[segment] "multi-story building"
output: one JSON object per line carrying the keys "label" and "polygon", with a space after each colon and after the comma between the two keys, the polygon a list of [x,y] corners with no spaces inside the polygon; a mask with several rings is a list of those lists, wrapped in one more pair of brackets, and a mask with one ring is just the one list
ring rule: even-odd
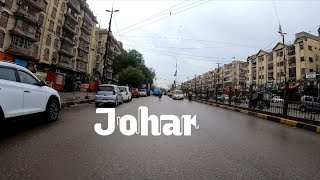
{"label": "multi-story building", "polygon": [[46,0],[6,0],[5,2],[0,4],[0,59],[4,60],[13,61],[34,71],[34,64],[39,62],[42,58],[47,58],[47,56],[43,57],[40,53],[41,37],[42,35],[41,30],[42,24],[44,20],[40,18],[46,11],[48,4]]}
{"label": "multi-story building", "polygon": [[246,80],[247,72],[246,74],[247,68],[247,62],[239,61],[234,61],[232,62],[224,65],[222,69],[223,77],[223,87],[226,87],[224,88],[231,86],[236,88],[237,89],[241,89],[246,87]]}
{"label": "multi-story building", "polygon": [[[107,70],[106,74],[107,72],[106,78],[107,76],[107,81],[112,81],[116,83],[118,81],[117,77],[118,76],[113,74],[113,70],[112,67],[113,61],[116,56],[121,54],[124,51],[123,46],[121,42],[116,40],[112,34],[112,32],[110,32],[109,37],[109,48],[106,62]],[[96,74],[99,74],[103,75],[104,60],[105,54],[108,31],[107,29],[99,29],[99,27],[96,31],[95,35],[96,39],[96,53],[95,70]]]}
{"label": "multi-story building", "polygon": [[296,82],[300,80],[305,73],[319,71],[320,63],[319,57],[320,55],[320,37],[315,36],[305,32],[301,32],[296,34],[295,40],[293,44],[287,44],[277,43],[275,47],[269,52],[261,50],[256,54],[248,57],[247,60],[249,64],[248,66],[249,84],[257,85],[259,88],[262,84],[270,88],[273,83],[282,86],[286,78],[290,82]]}
{"label": "multi-story building", "polygon": [[0,25],[0,59],[7,59],[33,70],[46,72],[50,69],[64,73],[67,75],[77,77],[81,76],[84,77],[91,73],[88,68],[92,46],[92,38],[97,21],[85,0],[6,0],[1,8]]}

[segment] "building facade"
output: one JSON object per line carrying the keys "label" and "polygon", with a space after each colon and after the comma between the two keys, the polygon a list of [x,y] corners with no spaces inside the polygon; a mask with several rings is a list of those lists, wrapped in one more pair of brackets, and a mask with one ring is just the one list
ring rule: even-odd
{"label": "building facade", "polygon": [[320,62],[319,58],[320,54],[320,38],[305,32],[301,32],[296,34],[294,42],[291,44],[287,44],[277,43],[273,49],[269,53],[261,49],[257,54],[247,57],[248,67],[248,71],[249,79],[248,84],[252,84],[258,87],[264,86],[269,87],[276,85],[280,87],[283,87],[286,78],[288,82],[297,83],[303,79],[306,73],[315,72],[319,72],[320,68]]}
{"label": "building facade", "polygon": [[64,73],[66,77],[71,76],[75,78],[82,78],[90,76],[92,73],[89,69],[89,61],[91,61],[92,47],[94,46],[93,39],[95,28],[97,23],[96,19],[85,0],[5,0],[1,7],[0,26],[0,59],[3,60],[13,61],[34,71],[46,72],[52,70],[57,72]]}
{"label": "building facade", "polygon": [[116,83],[118,82],[118,78],[116,74],[114,76],[112,66],[114,58],[119,55],[124,51],[122,42],[116,40],[111,31],[109,35],[108,49],[108,53],[106,62],[105,61],[104,56],[105,58],[105,53],[108,34],[108,29],[101,29],[97,28],[95,33],[96,53],[94,71],[95,74],[103,75],[103,71],[104,63],[106,63],[106,66],[107,70],[106,71],[106,75],[107,81],[111,82]]}

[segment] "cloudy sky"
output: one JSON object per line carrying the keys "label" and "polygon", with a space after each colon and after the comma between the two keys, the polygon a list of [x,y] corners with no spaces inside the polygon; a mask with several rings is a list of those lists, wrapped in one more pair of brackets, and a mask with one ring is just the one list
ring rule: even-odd
{"label": "cloudy sky", "polygon": [[232,61],[234,56],[236,60],[246,60],[247,56],[257,53],[261,49],[267,50],[272,48],[279,41],[281,41],[281,36],[277,33],[280,21],[283,32],[287,33],[286,38],[286,42],[294,41],[294,33],[304,31],[313,34],[317,34],[317,30],[320,24],[319,20],[319,12],[320,2],[315,1],[292,1],[276,0],[252,1],[204,0],[200,1],[192,0],[176,1],[164,0],[144,0],[140,1],[130,0],[87,0],[88,4],[95,14],[102,28],[107,28],[110,15],[106,10],[112,8],[120,10],[115,13],[112,23],[112,31],[118,40],[123,42],[125,49],[136,49],[143,54],[147,66],[154,68],[157,76],[157,84],[163,87],[173,83],[176,61],[178,65],[178,74],[177,78],[178,82],[182,82],[193,77],[204,73],[217,67],[217,63],[228,63]]}

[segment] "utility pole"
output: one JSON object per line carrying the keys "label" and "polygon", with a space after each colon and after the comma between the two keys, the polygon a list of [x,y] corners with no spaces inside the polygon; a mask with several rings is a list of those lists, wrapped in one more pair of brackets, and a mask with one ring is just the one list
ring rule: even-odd
{"label": "utility pole", "polygon": [[104,58],[103,69],[103,83],[106,83],[107,81],[107,64],[109,49],[110,34],[111,30],[111,24],[112,20],[113,12],[119,12],[119,10],[113,10],[113,7],[111,11],[110,10],[106,10],[107,12],[111,12],[111,16],[110,17],[108,30],[107,35],[106,46]]}
{"label": "utility pole", "polygon": [[[283,110],[283,114],[286,115],[287,115],[288,105],[288,92],[289,84],[287,80],[287,62],[285,58],[285,42],[284,35],[287,33],[283,33],[281,27],[281,25],[279,25],[279,29],[278,34],[279,32],[282,37],[283,47],[283,57],[284,73],[284,77],[285,75],[284,81],[285,85],[284,90],[284,97]],[[280,76],[281,78],[281,73]]]}
{"label": "utility pole", "polygon": [[215,89],[217,90],[215,91],[216,97],[215,98],[217,103],[218,95],[218,88],[219,85],[220,87],[220,62],[218,61],[217,65],[218,63],[218,72],[217,70],[218,75],[218,86],[216,84]]}

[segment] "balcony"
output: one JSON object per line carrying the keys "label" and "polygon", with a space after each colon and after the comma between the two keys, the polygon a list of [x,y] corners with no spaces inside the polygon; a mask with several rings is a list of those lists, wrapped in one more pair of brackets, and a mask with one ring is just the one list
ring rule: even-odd
{"label": "balcony", "polygon": [[65,36],[60,37],[61,41],[68,43],[70,45],[75,46],[75,44],[74,40],[70,39],[68,36],[64,35]]}
{"label": "balcony", "polygon": [[13,34],[17,35],[21,37],[23,37],[33,42],[38,42],[39,40],[40,39],[36,38],[35,33],[32,33],[28,31],[30,30],[20,28],[20,27],[16,25],[14,28],[15,29],[10,30],[10,33]]}
{"label": "balcony", "polygon": [[83,18],[84,22],[87,22],[91,27],[92,25],[92,18],[87,14],[89,13],[85,13],[84,17]]}
{"label": "balcony", "polygon": [[80,2],[77,0],[68,0],[67,4],[73,8],[73,9],[77,11],[77,13],[80,13]]}
{"label": "balcony", "polygon": [[33,54],[32,48],[25,48],[11,44],[7,50],[5,51],[8,53],[12,54],[26,58],[31,59],[35,59],[37,58],[34,53]]}
{"label": "balcony", "polygon": [[89,48],[87,46],[87,48],[83,46],[80,45],[78,49],[86,53],[87,54],[89,54]]}
{"label": "balcony", "polygon": [[73,61],[71,57],[67,57],[67,56],[62,55],[61,54],[60,59],[58,63],[58,66],[68,69],[73,70],[73,63],[72,63]]}
{"label": "balcony", "polygon": [[82,33],[80,37],[81,39],[88,43],[90,43],[90,39],[89,36],[86,35]]}
{"label": "balcony", "polygon": [[62,46],[60,50],[58,51],[61,53],[69,57],[74,57],[73,48],[69,47]]}
{"label": "balcony", "polygon": [[112,65],[112,61],[111,60],[107,60],[107,64],[110,65]]}
{"label": "balcony", "polygon": [[76,70],[82,72],[87,73],[87,64],[77,62],[77,66]]}
{"label": "balcony", "polygon": [[63,28],[64,28],[74,35],[78,34],[77,33],[75,27],[76,29],[76,26],[71,24],[72,23],[66,22],[65,23],[63,26]]}
{"label": "balcony", "polygon": [[78,18],[68,12],[65,14],[66,20],[67,18],[75,22],[76,23],[78,23],[77,19]]}
{"label": "balcony", "polygon": [[35,19],[37,19],[35,15],[19,7],[19,9],[15,12],[14,13],[15,16],[19,17],[28,21],[28,22],[33,24],[34,25],[38,24],[37,23],[37,20]]}
{"label": "balcony", "polygon": [[88,58],[89,56],[88,55],[83,53],[84,52],[79,52],[79,56],[78,54],[77,60],[80,60],[84,62],[88,62]]}
{"label": "balcony", "polygon": [[107,69],[107,73],[108,72],[112,73],[113,71],[114,70],[110,67],[108,67]]}
{"label": "balcony", "polygon": [[89,35],[91,35],[92,27],[92,26],[87,24],[87,23],[84,22],[81,28],[81,29],[87,33]]}
{"label": "balcony", "polygon": [[45,0],[26,0],[26,2],[27,2],[36,8],[37,10],[42,11],[46,11],[47,3]]}

